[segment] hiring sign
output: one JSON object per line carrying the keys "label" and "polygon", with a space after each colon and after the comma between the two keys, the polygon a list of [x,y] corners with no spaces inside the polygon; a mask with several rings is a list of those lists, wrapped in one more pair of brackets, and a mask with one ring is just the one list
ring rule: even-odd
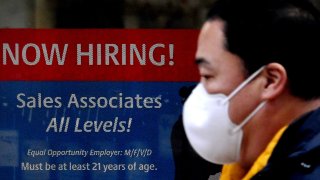
{"label": "hiring sign", "polygon": [[100,29],[86,30],[46,30],[24,29],[0,29],[0,36],[0,179],[28,179],[38,177],[45,179],[72,179],[173,179],[175,168],[170,138],[172,129],[181,114],[183,98],[181,94],[181,89],[194,85],[198,80],[198,73],[193,61],[196,47],[198,31],[194,30],[104,30]]}

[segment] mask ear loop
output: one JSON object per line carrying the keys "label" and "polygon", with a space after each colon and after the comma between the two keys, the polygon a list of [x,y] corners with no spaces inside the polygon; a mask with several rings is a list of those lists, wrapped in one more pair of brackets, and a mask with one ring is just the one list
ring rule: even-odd
{"label": "mask ear loop", "polygon": [[260,103],[257,108],[246,117],[245,120],[242,121],[238,126],[233,129],[232,129],[230,133],[233,134],[239,131],[257,112],[266,104],[266,101],[264,101]]}
{"label": "mask ear loop", "polygon": [[248,78],[244,81],[234,90],[230,94],[222,103],[223,104],[227,103],[230,99],[234,97],[240,90],[244,88],[244,86],[245,86],[258,75],[261,73],[265,66],[263,66],[256,71],[256,72],[249,76],[249,78]]}
{"label": "mask ear loop", "polygon": [[[222,103],[223,104],[225,104],[232,98],[251,81],[257,76],[261,73],[265,66],[263,66],[256,71],[256,72],[251,75],[244,81],[232,92],[230,94]],[[266,101],[264,101],[260,103],[257,108],[256,108],[236,127],[229,132],[232,134],[233,134],[237,132],[253,117],[266,103]]]}

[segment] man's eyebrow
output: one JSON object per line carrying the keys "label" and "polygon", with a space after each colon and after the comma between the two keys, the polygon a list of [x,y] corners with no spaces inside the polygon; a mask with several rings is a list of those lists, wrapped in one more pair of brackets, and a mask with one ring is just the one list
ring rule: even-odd
{"label": "man's eyebrow", "polygon": [[207,59],[201,58],[197,58],[195,59],[195,63],[196,65],[205,64],[210,64],[209,61],[205,60]]}

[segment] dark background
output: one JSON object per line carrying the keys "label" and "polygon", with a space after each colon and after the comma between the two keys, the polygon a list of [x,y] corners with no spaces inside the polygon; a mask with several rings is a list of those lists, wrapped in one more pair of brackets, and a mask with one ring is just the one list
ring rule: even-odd
{"label": "dark background", "polygon": [[208,7],[212,0],[202,0],[198,1],[188,0],[0,0],[0,28],[200,28],[207,12]]}

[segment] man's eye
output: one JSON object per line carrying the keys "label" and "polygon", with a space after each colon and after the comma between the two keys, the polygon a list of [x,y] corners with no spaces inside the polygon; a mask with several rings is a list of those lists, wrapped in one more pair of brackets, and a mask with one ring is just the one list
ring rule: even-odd
{"label": "man's eye", "polygon": [[208,80],[212,78],[214,76],[208,75],[202,75],[201,77],[205,79],[206,80]]}

